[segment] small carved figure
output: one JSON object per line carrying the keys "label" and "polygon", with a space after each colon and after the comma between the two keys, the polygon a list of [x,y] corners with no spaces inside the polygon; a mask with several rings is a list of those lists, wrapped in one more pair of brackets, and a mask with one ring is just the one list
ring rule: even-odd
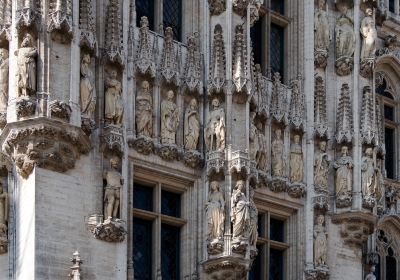
{"label": "small carved figure", "polygon": [[104,198],[104,219],[118,218],[120,202],[120,191],[122,187],[124,181],[122,176],[118,169],[119,162],[119,158],[115,157],[110,159],[110,170],[104,171],[103,177],[106,181],[106,184]]}
{"label": "small carved figure", "polygon": [[353,163],[352,159],[348,154],[348,146],[342,146],[341,151],[341,157],[334,163],[334,167],[336,170],[336,195],[338,198],[347,197],[351,197],[352,187],[352,175]]}
{"label": "small carved figure", "polygon": [[346,7],[342,12],[342,15],[338,19],[336,25],[336,58],[338,59],[344,57],[352,57],[354,53],[355,47],[355,37],[352,19],[346,15],[347,9]]}
{"label": "small carved figure", "polygon": [[316,224],[314,227],[314,261],[315,267],[319,267],[324,266],[326,265],[327,257],[327,234],[325,230],[324,223],[325,219],[323,215],[319,215],[316,220]]}
{"label": "small carved figure", "polygon": [[373,157],[373,151],[370,147],[365,150],[365,156],[363,156],[362,161],[361,167],[362,185],[362,193],[364,198],[371,197],[375,197],[376,191],[376,177],[377,169],[376,169]]}
{"label": "small carved figure", "polygon": [[124,106],[122,96],[122,87],[121,82],[117,79],[118,73],[114,69],[110,71],[109,78],[106,79],[105,84],[106,89],[105,94],[105,119],[110,123],[108,124],[113,124],[119,126],[122,124],[122,119],[124,110]]}
{"label": "small carved figure", "polygon": [[17,57],[18,73],[18,96],[29,96],[36,93],[36,62],[37,50],[34,46],[34,39],[28,32],[24,37],[22,41],[21,46],[16,52]]}
{"label": "small carved figure", "polygon": [[218,181],[212,181],[210,184],[210,190],[208,200],[206,204],[206,208],[208,228],[208,240],[212,243],[218,242],[222,240],[224,231],[225,211],[225,203],[223,195],[220,191],[220,187]]}
{"label": "small carved figure", "polygon": [[257,122],[256,126],[257,128],[258,142],[259,148],[256,157],[257,168],[264,171],[267,169],[267,152],[266,154],[267,148],[267,143],[266,138],[263,132],[263,126],[262,122]]}
{"label": "small carved figure", "polygon": [[176,144],[176,134],[179,121],[179,110],[177,106],[174,101],[174,93],[171,89],[167,93],[167,99],[162,101],[161,106],[161,144]]}
{"label": "small carved figure", "polygon": [[0,239],[7,239],[7,230],[8,212],[8,196],[7,191],[6,193],[3,186],[0,182]]}
{"label": "small carved figure", "polygon": [[198,106],[196,98],[192,98],[186,110],[185,115],[184,129],[185,137],[185,149],[190,150],[196,150],[198,144],[200,132],[200,119],[198,111]]}
{"label": "small carved figure", "polygon": [[255,124],[255,120],[256,114],[255,112],[250,112],[250,129],[249,133],[250,151],[250,159],[252,160],[256,160],[256,156],[259,150],[259,139],[258,130]]}
{"label": "small carved figure", "polygon": [[377,159],[376,179],[376,199],[378,203],[379,204],[383,204],[383,200],[385,192],[384,179],[382,172],[382,159]]}
{"label": "small carved figure", "polygon": [[284,159],[284,143],[281,135],[282,131],[278,128],[275,132],[275,138],[272,142],[272,176],[283,177],[284,175],[285,164]]}
{"label": "small carved figure", "polygon": [[152,137],[153,127],[153,103],[152,96],[150,92],[150,85],[148,81],[143,81],[141,84],[141,89],[138,94],[136,98],[136,123],[137,135],[140,136]]}
{"label": "small carved figure", "polygon": [[81,113],[91,119],[93,119],[96,105],[96,95],[95,88],[93,84],[93,74],[90,68],[91,58],[89,54],[84,54],[82,58],[80,73],[81,71],[80,88],[80,99]]}
{"label": "small carved figure", "polygon": [[370,273],[367,274],[365,278],[365,280],[376,280],[376,276],[374,274],[375,270],[375,266],[373,264],[370,269]]}
{"label": "small carved figure", "polygon": [[209,150],[215,150],[222,151],[225,147],[225,113],[223,108],[220,108],[220,103],[218,98],[214,98],[212,101],[212,109],[209,114],[210,114],[206,128],[205,138],[205,142]]}
{"label": "small carved figure", "polygon": [[314,45],[315,49],[326,50],[328,49],[330,41],[330,37],[329,24],[327,12],[324,9],[324,5],[325,7],[326,0],[319,0],[318,3],[318,9],[315,13],[314,20],[315,25],[314,32]]}
{"label": "small carved figure", "polygon": [[249,199],[249,208],[250,218],[249,237],[249,242],[250,246],[256,247],[256,245],[258,237],[258,210],[254,202],[254,194],[255,192],[253,188],[250,188]]}
{"label": "small carved figure", "polygon": [[7,110],[8,96],[8,88],[9,68],[9,55],[8,50],[1,48],[0,51],[0,112],[3,112]]}
{"label": "small carved figure", "polygon": [[250,220],[249,207],[249,203],[245,194],[245,182],[242,180],[238,180],[232,193],[231,200],[231,221],[233,225],[233,244],[239,245],[243,244],[244,240],[247,240],[248,235],[248,231]]}
{"label": "small carved figure", "polygon": [[327,184],[328,178],[328,176],[330,160],[328,155],[326,151],[326,145],[327,145],[326,141],[320,141],[319,144],[319,151],[318,149],[315,155],[314,168],[314,185],[317,191],[318,190],[323,191],[327,191],[328,183]]}
{"label": "small carved figure", "polygon": [[360,53],[361,60],[368,58],[374,58],[376,49],[376,41],[378,36],[372,9],[367,7],[366,11],[366,15],[362,21],[361,23],[360,32],[362,36],[363,40],[362,39],[362,44],[361,55]]}
{"label": "small carved figure", "polygon": [[300,143],[300,135],[294,135],[294,142],[291,146],[290,157],[290,179],[292,183],[299,183],[303,181],[303,158],[302,147]]}

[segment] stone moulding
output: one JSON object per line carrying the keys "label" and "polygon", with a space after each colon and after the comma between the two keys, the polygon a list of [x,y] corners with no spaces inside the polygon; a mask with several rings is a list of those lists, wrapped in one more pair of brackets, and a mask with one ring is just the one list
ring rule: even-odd
{"label": "stone moulding", "polygon": [[60,121],[50,120],[46,118],[36,118],[15,123],[11,123],[6,126],[2,134],[1,144],[3,152],[15,162],[17,171],[23,178],[27,178],[31,173],[35,166],[59,172],[64,172],[70,169],[74,168],[75,163],[81,154],[86,154],[91,149],[90,141],[80,128],[75,127]]}
{"label": "stone moulding", "polygon": [[318,268],[307,270],[305,272],[305,279],[308,280],[328,280],[329,278],[329,269],[326,267],[316,267]]}

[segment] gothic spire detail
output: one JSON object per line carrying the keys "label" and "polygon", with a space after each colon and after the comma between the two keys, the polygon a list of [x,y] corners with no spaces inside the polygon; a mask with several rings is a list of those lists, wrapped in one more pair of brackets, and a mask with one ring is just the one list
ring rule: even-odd
{"label": "gothic spire detail", "polygon": [[165,31],[164,43],[164,47],[163,52],[161,64],[161,74],[167,83],[172,83],[179,87],[180,78],[178,63],[178,50],[175,50],[175,46],[173,40],[173,31],[171,27],[167,27]]}
{"label": "gothic spire detail", "polygon": [[320,137],[328,137],[327,111],[326,102],[326,91],[324,81],[321,76],[315,76],[315,85],[314,92],[315,90],[314,105],[314,116],[315,130],[315,134]]}
{"label": "gothic spire detail", "polygon": [[375,116],[373,96],[370,85],[363,88],[361,115],[361,139],[362,143],[367,144],[373,144],[378,141],[376,141],[376,131],[375,127],[376,125],[375,120]]}
{"label": "gothic spire detail", "polygon": [[149,31],[149,22],[147,17],[142,17],[140,23],[139,45],[136,63],[136,67],[138,72],[142,74],[148,74],[152,77],[155,77],[156,73],[156,68],[154,56],[154,47],[156,43],[155,37],[153,42],[152,42]]}
{"label": "gothic spire detail", "polygon": [[[237,92],[242,92],[248,85],[249,80],[247,76],[248,69],[247,60],[247,47],[246,42],[244,38],[244,31],[242,25],[237,25],[236,28],[234,44],[232,69],[233,81]],[[249,91],[248,87],[246,91]]]}
{"label": "gothic spire detail", "polygon": [[342,143],[351,143],[353,136],[353,118],[351,105],[350,94],[350,90],[348,84],[344,83],[342,86],[340,95],[339,100],[337,112],[337,123],[336,136],[336,140],[339,144]]}
{"label": "gothic spire detail", "polygon": [[97,46],[97,42],[95,34],[96,30],[95,29],[95,22],[93,12],[93,7],[92,0],[79,0],[79,17],[80,39],[80,45],[85,46],[92,50],[96,50]]}
{"label": "gothic spire detail", "polygon": [[111,62],[120,64],[122,67],[124,64],[124,58],[122,30],[122,26],[121,24],[122,18],[119,0],[111,0],[107,8],[106,28],[105,31],[106,35],[105,40],[106,38],[105,47],[105,54],[108,60]]}
{"label": "gothic spire detail", "polygon": [[11,38],[10,29],[12,18],[12,0],[0,0],[0,42],[4,40],[8,40],[8,42]]}
{"label": "gothic spire detail", "polygon": [[305,112],[305,98],[304,93],[302,89],[301,82],[301,76],[300,76],[295,80],[293,80],[291,84],[292,92],[290,110],[290,122],[292,126],[296,129],[302,129],[304,128]]}
{"label": "gothic spire detail", "polygon": [[73,264],[71,268],[71,273],[69,274],[70,280],[79,280],[81,279],[80,276],[82,260],[81,261],[80,255],[78,251],[76,251],[73,253],[73,257],[71,259],[72,264]]}
{"label": "gothic spire detail", "polygon": [[375,120],[376,124],[375,123],[376,129],[377,138],[376,136],[377,141],[377,144],[379,153],[384,154],[385,154],[384,145],[384,129],[383,118],[381,110],[381,104],[378,98],[376,98],[375,101],[375,112],[376,116]]}
{"label": "gothic spire detail", "polygon": [[67,37],[61,36],[57,36],[63,38],[63,42],[72,38],[72,0],[52,0],[49,5],[49,17],[47,26],[48,32],[59,31],[68,35]]}
{"label": "gothic spire detail", "polygon": [[218,92],[222,91],[225,84],[225,77],[226,73],[225,72],[226,68],[225,59],[226,61],[223,33],[222,27],[219,24],[214,27],[214,34],[212,50],[211,56],[209,76],[208,87],[208,94],[211,94],[213,92]]}
{"label": "gothic spire detail", "polygon": [[273,88],[271,100],[271,108],[270,110],[272,118],[277,122],[287,124],[288,120],[288,108],[289,110],[288,98],[287,93],[288,95],[287,89],[281,82],[281,77],[279,72],[275,72],[274,75]]}
{"label": "gothic spire detail", "polygon": [[17,29],[21,29],[23,27],[32,27],[38,18],[37,11],[39,4],[36,0],[18,0],[17,3],[16,21],[16,25]]}
{"label": "gothic spire detail", "polygon": [[184,74],[185,75],[184,80],[185,86],[191,91],[197,91],[201,94],[203,86],[202,78],[202,74],[201,76],[202,71],[201,54],[199,48],[199,44],[198,39],[196,35],[188,36],[186,62]]}

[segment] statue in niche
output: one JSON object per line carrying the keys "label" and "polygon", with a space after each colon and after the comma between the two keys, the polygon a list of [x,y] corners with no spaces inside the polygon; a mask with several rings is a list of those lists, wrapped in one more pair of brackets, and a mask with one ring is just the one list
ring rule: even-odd
{"label": "statue in niche", "polygon": [[327,143],[326,141],[320,141],[319,144],[319,148],[316,153],[315,155],[314,168],[314,185],[316,190],[323,191],[327,191],[328,189],[328,175],[330,162],[329,157],[326,151]]}
{"label": "statue in niche", "polygon": [[205,135],[205,143],[209,150],[216,150],[220,151],[224,150],[225,146],[225,114],[224,109],[220,107],[220,102],[218,98],[214,98],[212,101],[212,109],[209,114],[210,115],[208,121],[206,128]]}
{"label": "statue in niche", "polygon": [[316,224],[314,227],[314,261],[315,267],[317,267],[326,266],[327,260],[327,233],[326,233],[324,225],[325,219],[323,215],[318,215],[316,220]]}
{"label": "statue in niche", "polygon": [[176,144],[176,134],[179,121],[179,110],[177,106],[174,101],[174,93],[171,89],[167,93],[167,99],[162,101],[161,106],[161,144]]}
{"label": "statue in niche", "polygon": [[377,202],[381,204],[383,204],[379,202],[382,202],[385,192],[384,179],[382,172],[382,159],[377,159],[376,178],[376,188],[375,192]]}
{"label": "statue in niche", "polygon": [[249,133],[250,151],[250,159],[252,160],[256,160],[256,157],[260,147],[259,146],[259,139],[258,130],[255,124],[255,122],[256,112],[250,112],[250,129]]}
{"label": "statue in niche", "polygon": [[360,32],[363,38],[362,42],[361,55],[360,53],[361,60],[369,58],[373,58],[375,57],[376,45],[376,41],[378,37],[377,31],[374,18],[373,11],[371,8],[367,8],[366,11],[366,15],[362,21],[361,23]]}
{"label": "statue in niche", "polygon": [[257,240],[258,236],[258,210],[254,202],[254,194],[255,192],[253,188],[250,188],[249,199],[249,208],[250,218],[249,237],[249,242],[250,246],[256,247]]}
{"label": "statue in niche", "polygon": [[153,103],[152,96],[150,90],[150,86],[149,82],[145,80],[141,84],[141,89],[138,94],[136,98],[136,123],[137,135],[139,136],[152,137],[153,129]]}
{"label": "statue in niche", "polygon": [[362,185],[362,193],[364,198],[371,197],[375,197],[377,184],[376,183],[376,177],[377,169],[374,162],[373,155],[373,149],[369,147],[365,151],[365,156],[362,157],[361,169]]}
{"label": "statue in niche", "polygon": [[118,79],[118,73],[115,69],[111,70],[108,78],[106,79],[105,84],[106,89],[105,94],[105,118],[109,124],[113,124],[118,126],[122,126],[122,122],[124,107],[122,96],[122,87],[121,83]]}
{"label": "statue in niche", "polygon": [[315,49],[323,50],[327,51],[329,47],[330,39],[329,22],[327,13],[324,9],[326,2],[326,0],[318,0],[318,9],[315,13],[314,20],[315,24],[314,31],[314,45]]}
{"label": "statue in niche", "polygon": [[220,190],[220,187],[218,181],[212,181],[210,184],[210,190],[208,200],[206,204],[206,211],[208,227],[208,240],[212,243],[220,242],[223,238],[224,229],[225,213],[225,203],[223,195]]}
{"label": "statue in niche", "polygon": [[7,230],[8,212],[8,208],[9,210],[8,203],[8,195],[6,191],[5,191],[2,183],[0,183],[0,239],[7,239]]}
{"label": "statue in niche", "polygon": [[196,98],[192,98],[185,112],[184,130],[185,136],[185,144],[184,142],[185,149],[190,150],[196,150],[197,148],[200,132],[200,119],[198,111],[198,106]]}
{"label": "statue in niche", "polygon": [[9,74],[9,53],[7,49],[1,48],[0,51],[0,112],[2,112],[6,111],[8,102],[8,80]]}
{"label": "statue in niche", "polygon": [[342,146],[341,151],[341,157],[334,163],[334,167],[336,170],[336,197],[341,198],[350,197],[352,190],[352,175],[353,163],[352,159],[348,154],[348,146]]}
{"label": "statue in niche", "polygon": [[282,139],[282,131],[278,128],[275,132],[275,138],[272,142],[272,171],[272,175],[278,177],[283,177],[284,175],[285,164],[284,159],[284,143]]}
{"label": "statue in niche", "polygon": [[256,161],[258,169],[265,171],[267,167],[267,156],[266,152],[267,148],[266,138],[263,132],[263,126],[262,122],[257,122],[256,125],[258,138],[258,142],[259,148],[256,155]]}
{"label": "statue in niche", "polygon": [[95,88],[93,82],[93,74],[90,68],[91,58],[89,54],[84,54],[82,58],[80,72],[81,72],[80,87],[80,101],[81,111],[82,115],[86,116],[91,119],[93,119],[96,105],[96,95]]}
{"label": "statue in niche", "polygon": [[374,274],[375,270],[375,266],[373,264],[370,269],[370,273],[367,274],[365,278],[365,280],[376,280],[376,276]]}
{"label": "statue in niche", "polygon": [[293,137],[294,142],[291,146],[290,155],[290,181],[293,183],[299,183],[303,181],[303,158],[302,147],[300,143],[300,135],[294,135],[294,139]]}
{"label": "statue in niche", "polygon": [[36,62],[37,50],[34,46],[34,39],[28,32],[23,38],[20,48],[16,52],[17,57],[18,75],[18,97],[23,96],[25,97],[30,96],[36,93]]}
{"label": "statue in niche", "polygon": [[120,202],[120,193],[124,180],[121,174],[118,170],[119,162],[120,162],[118,157],[114,157],[110,159],[110,169],[104,172],[103,177],[106,180],[106,184],[104,196],[104,219],[118,218]]}
{"label": "statue in niche", "polygon": [[337,59],[344,57],[349,58],[349,59],[353,56],[355,48],[355,36],[352,19],[346,15],[347,11],[347,7],[343,6],[342,9],[342,15],[338,19],[336,25],[336,53]]}
{"label": "statue in niche", "polygon": [[249,206],[249,202],[245,194],[246,188],[244,180],[238,180],[232,193],[231,200],[231,221],[233,225],[233,245],[243,245],[247,239],[250,220]]}

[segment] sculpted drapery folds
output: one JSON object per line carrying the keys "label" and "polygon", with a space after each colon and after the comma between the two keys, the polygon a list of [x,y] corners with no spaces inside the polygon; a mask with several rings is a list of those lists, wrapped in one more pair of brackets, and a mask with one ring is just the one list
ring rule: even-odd
{"label": "sculpted drapery folds", "polygon": [[93,82],[93,73],[90,68],[91,58],[89,54],[84,54],[82,58],[81,65],[80,94],[80,99],[81,113],[91,119],[93,119],[96,105],[96,95],[95,88]]}
{"label": "sculpted drapery folds", "polygon": [[198,111],[198,106],[196,98],[192,98],[185,112],[184,130],[185,136],[185,149],[190,150],[196,150],[197,148],[200,132],[200,119]]}
{"label": "sculpted drapery folds", "polygon": [[150,85],[148,81],[143,81],[141,84],[141,88],[136,98],[136,123],[137,135],[140,136],[152,137],[153,127],[153,101],[152,96],[150,90]]}
{"label": "sculpted drapery folds", "polygon": [[210,184],[210,190],[208,200],[206,204],[206,211],[208,227],[208,241],[212,243],[218,242],[222,240],[224,231],[225,211],[225,203],[222,192],[221,194],[219,183],[216,181],[212,181]]}
{"label": "sculpted drapery folds", "polygon": [[284,177],[285,162],[284,161],[284,144],[282,138],[282,131],[278,128],[275,132],[275,138],[272,142],[271,148],[272,152],[272,175],[275,176],[280,177]]}
{"label": "sculpted drapery folds", "polygon": [[295,134],[294,138],[294,142],[291,146],[290,157],[290,181],[293,183],[299,183],[303,181],[303,157],[302,148],[300,142],[300,136]]}
{"label": "sculpted drapery folds", "polygon": [[257,154],[260,148],[259,141],[259,132],[255,124],[255,120],[256,114],[255,112],[251,112],[250,115],[250,129],[249,133],[250,151],[250,159],[252,160],[256,160]]}
{"label": "sculpted drapery folds", "polygon": [[352,159],[348,154],[348,147],[344,145],[341,149],[341,157],[334,163],[334,167],[336,170],[336,195],[338,199],[343,198],[350,197],[352,190],[352,175],[353,163]]}
{"label": "sculpted drapery folds", "polygon": [[8,87],[9,67],[9,54],[8,50],[1,48],[0,51],[0,112],[7,111],[8,95]]}
{"label": "sculpted drapery folds", "polygon": [[376,277],[374,273],[375,271],[375,267],[373,264],[370,269],[370,273],[367,274],[365,278],[365,280],[376,280]]}
{"label": "sculpted drapery folds", "polygon": [[367,7],[366,11],[366,15],[362,21],[361,23],[360,32],[362,36],[363,40],[362,39],[362,44],[361,55],[360,53],[361,60],[364,59],[369,58],[373,58],[375,57],[376,45],[376,41],[378,36],[372,9]]}
{"label": "sculpted drapery folds", "polygon": [[326,151],[326,147],[327,145],[326,141],[321,141],[319,144],[319,149],[316,151],[314,165],[314,185],[316,190],[321,191],[327,191],[328,185],[328,178],[329,166],[330,162],[329,157]]}
{"label": "sculpted drapery folds", "polygon": [[37,50],[34,46],[34,39],[28,32],[24,37],[22,41],[21,46],[16,52],[17,56],[18,74],[18,96],[28,96],[32,95],[36,93],[36,62]]}
{"label": "sculpted drapery folds", "polygon": [[174,101],[174,93],[171,89],[167,93],[167,99],[162,101],[161,106],[161,144],[176,144],[176,135],[177,129],[179,122],[179,109]]}
{"label": "sculpted drapery folds", "polygon": [[106,184],[104,196],[104,219],[118,218],[119,213],[120,199],[120,194],[123,183],[123,178],[121,174],[118,170],[119,158],[115,157],[110,159],[110,169],[104,172],[103,177],[106,181]]}
{"label": "sculpted drapery folds", "polygon": [[325,7],[326,0],[319,0],[318,3],[318,9],[315,13],[314,20],[315,24],[314,31],[314,45],[315,49],[324,50],[328,50],[329,45],[330,41],[330,37],[329,24],[327,12],[324,9],[324,5]]}
{"label": "sculpted drapery folds", "polygon": [[232,193],[231,200],[231,221],[233,225],[233,245],[239,245],[243,244],[243,241],[247,240],[248,235],[248,231],[250,220],[249,206],[249,202],[245,194],[245,182],[241,180],[238,180]]}
{"label": "sculpted drapery folds", "polygon": [[363,156],[362,161],[361,167],[362,183],[362,193],[364,198],[371,198],[376,196],[378,184],[377,183],[377,169],[374,162],[373,156],[373,152],[372,148],[367,148],[365,151],[365,156]]}
{"label": "sculpted drapery folds", "polygon": [[249,244],[255,248],[256,246],[258,235],[258,210],[254,202],[254,189],[250,187],[249,198],[249,208],[250,218],[249,237]]}
{"label": "sculpted drapery folds", "polygon": [[327,261],[327,234],[325,230],[324,223],[325,219],[323,215],[319,215],[316,220],[316,224],[314,227],[314,261],[315,267],[318,267],[325,266]]}
{"label": "sculpted drapery folds", "polygon": [[352,19],[346,15],[347,10],[345,7],[341,15],[337,21],[336,26],[336,59],[340,58],[345,57],[349,58],[353,56],[355,48],[355,37]]}
{"label": "sculpted drapery folds", "polygon": [[212,109],[209,114],[210,114],[206,128],[205,137],[205,142],[207,146],[209,151],[214,150],[222,151],[225,147],[225,113],[223,108],[220,108],[220,102],[218,98],[214,98],[212,101]]}
{"label": "sculpted drapery folds", "polygon": [[122,119],[124,110],[124,106],[122,96],[122,86],[120,81],[118,81],[117,76],[118,75],[116,70],[111,70],[108,78],[106,79],[105,84],[106,89],[105,94],[105,119],[110,123],[108,124],[113,124],[119,126],[122,124]]}

